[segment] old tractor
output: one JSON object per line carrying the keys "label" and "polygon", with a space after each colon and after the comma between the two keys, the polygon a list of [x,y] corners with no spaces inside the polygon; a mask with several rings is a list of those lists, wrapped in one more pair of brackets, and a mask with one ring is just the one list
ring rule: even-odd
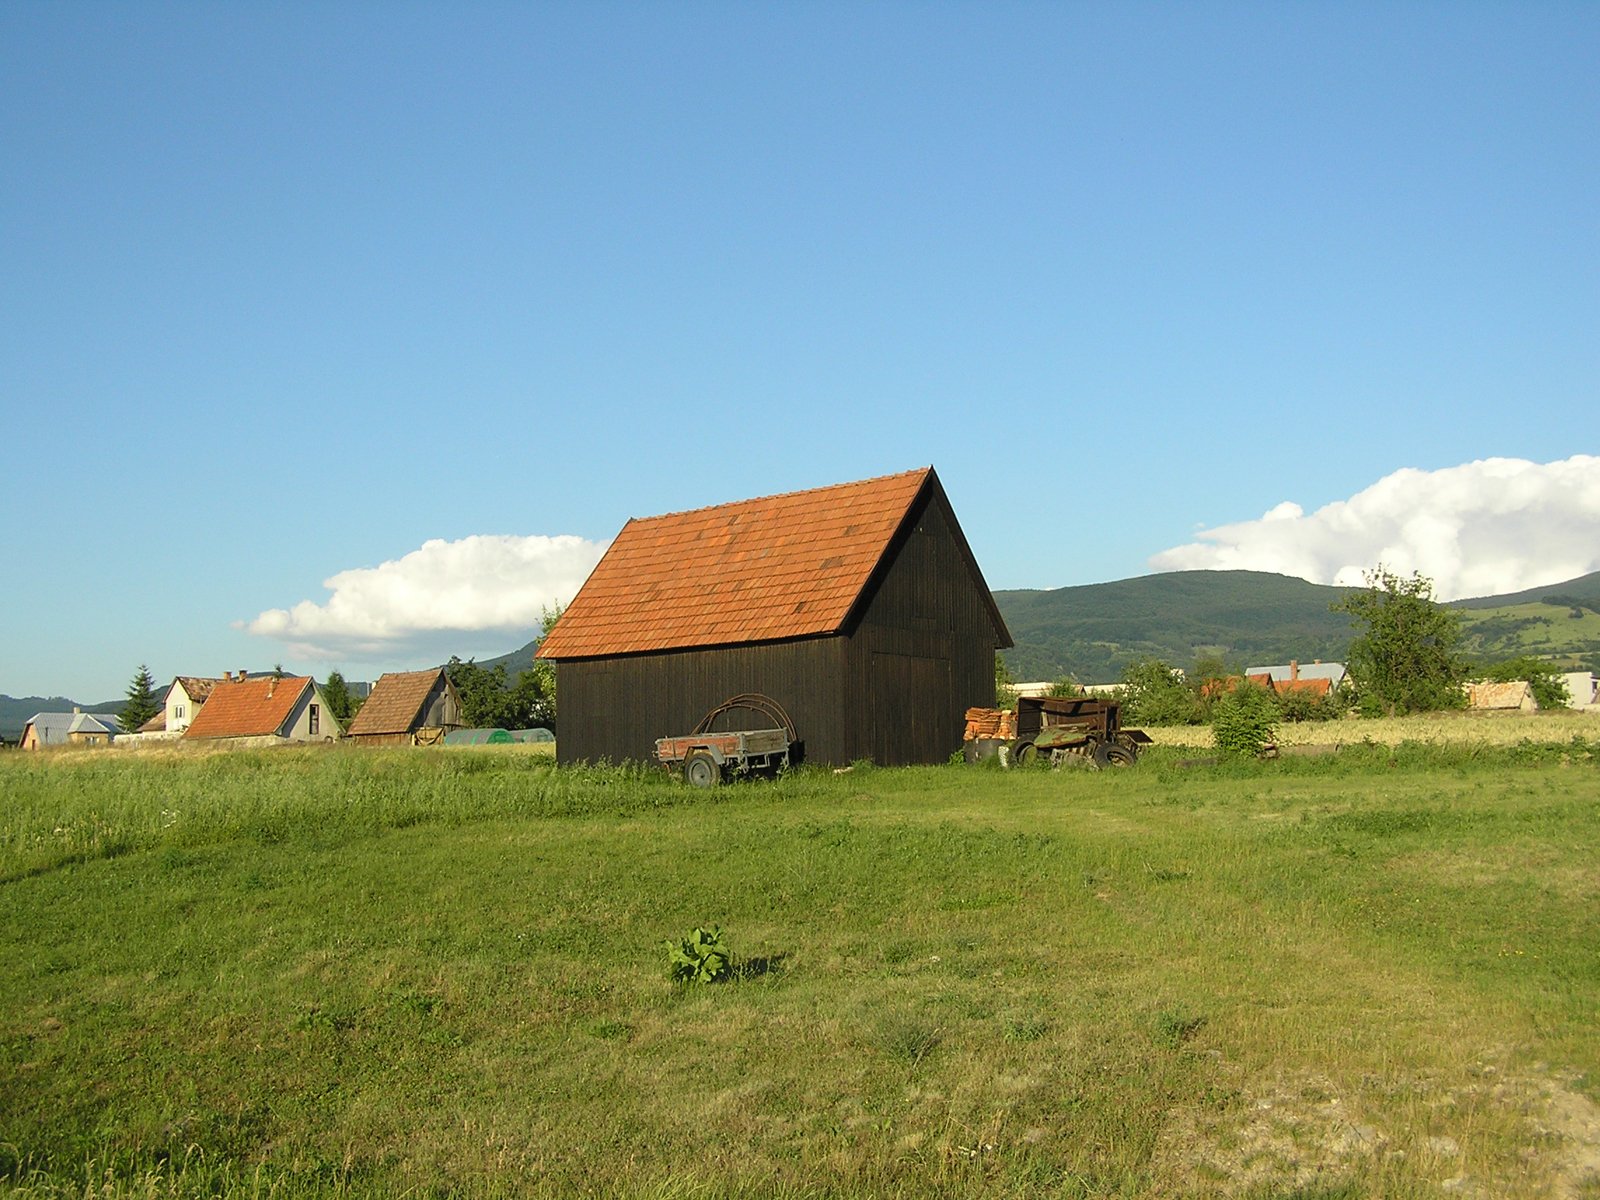
{"label": "old tractor", "polygon": [[1016,735],[1010,746],[1011,761],[1024,766],[1046,755],[1055,766],[1078,760],[1094,767],[1127,766],[1136,763],[1140,748],[1152,741],[1142,730],[1121,727],[1119,701],[1092,698],[1021,697],[1016,704]]}

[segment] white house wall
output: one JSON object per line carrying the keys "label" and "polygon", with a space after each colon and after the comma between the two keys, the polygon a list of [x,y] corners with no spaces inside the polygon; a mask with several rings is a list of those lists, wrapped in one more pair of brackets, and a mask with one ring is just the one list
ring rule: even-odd
{"label": "white house wall", "polygon": [[192,722],[197,712],[197,706],[181,683],[175,680],[168,690],[165,705],[165,715],[167,731],[181,734]]}
{"label": "white house wall", "polygon": [[[343,731],[334,717],[318,684],[314,681],[297,703],[289,719],[280,732],[289,741],[308,742],[330,741],[343,736]],[[311,705],[317,705],[319,713],[318,733],[311,733]]]}

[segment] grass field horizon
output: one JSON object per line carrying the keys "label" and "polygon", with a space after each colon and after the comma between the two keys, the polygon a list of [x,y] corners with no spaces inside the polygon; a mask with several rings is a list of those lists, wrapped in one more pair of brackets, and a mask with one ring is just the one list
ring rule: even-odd
{"label": "grass field horizon", "polygon": [[[954,767],[813,771],[701,793],[644,768],[557,768],[546,755],[332,748],[209,754],[0,755],[0,1179],[18,1196],[1206,1196],[1600,1196],[1600,978],[1595,726],[1568,720],[1524,722],[1514,743],[1349,739],[1337,756],[1183,767],[1184,747],[1158,746],[1133,770],[1097,772]],[[711,986],[670,983],[665,941],[716,923],[737,956],[734,979]]]}

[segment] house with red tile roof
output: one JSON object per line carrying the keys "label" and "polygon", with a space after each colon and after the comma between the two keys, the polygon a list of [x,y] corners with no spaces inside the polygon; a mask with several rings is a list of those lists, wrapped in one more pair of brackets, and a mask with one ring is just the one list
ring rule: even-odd
{"label": "house with red tile roof", "polygon": [[[186,729],[209,697],[213,688],[223,681],[217,678],[180,675],[174,678],[166,693],[164,705],[164,723],[161,727],[164,731],[180,733]],[[245,676],[241,670],[240,679]]]}
{"label": "house with red tile roof", "polygon": [[429,745],[441,743],[449,732],[463,727],[460,696],[443,667],[424,671],[384,673],[351,722],[346,736],[364,744]]}
{"label": "house with red tile roof", "polygon": [[[961,746],[967,708],[994,704],[994,654],[1013,643],[935,472],[931,467],[900,474],[629,521],[539,647],[538,657],[555,662],[561,723],[556,750],[560,761],[650,760],[657,737],[686,734],[728,698],[753,692],[774,700],[790,715],[808,762],[846,763],[867,757],[883,765],[943,761]],[[753,728],[751,711],[736,708],[719,716],[715,729]]]}
{"label": "house with red tile roof", "polygon": [[330,742],[344,735],[314,678],[293,676],[245,678],[242,671],[238,679],[228,678],[215,684],[204,704],[183,733],[185,741],[224,741],[244,745],[273,745],[294,742]]}

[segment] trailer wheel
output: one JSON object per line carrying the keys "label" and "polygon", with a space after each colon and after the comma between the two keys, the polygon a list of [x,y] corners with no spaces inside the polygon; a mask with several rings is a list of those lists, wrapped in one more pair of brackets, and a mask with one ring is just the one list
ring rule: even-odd
{"label": "trailer wheel", "polygon": [[1017,743],[1012,749],[1011,754],[1012,762],[1018,766],[1031,766],[1037,761],[1038,753],[1037,746],[1032,742],[1025,741]]}
{"label": "trailer wheel", "polygon": [[685,781],[691,786],[702,788],[715,787],[721,780],[722,770],[708,750],[698,750],[690,753],[684,761],[683,774]]}

